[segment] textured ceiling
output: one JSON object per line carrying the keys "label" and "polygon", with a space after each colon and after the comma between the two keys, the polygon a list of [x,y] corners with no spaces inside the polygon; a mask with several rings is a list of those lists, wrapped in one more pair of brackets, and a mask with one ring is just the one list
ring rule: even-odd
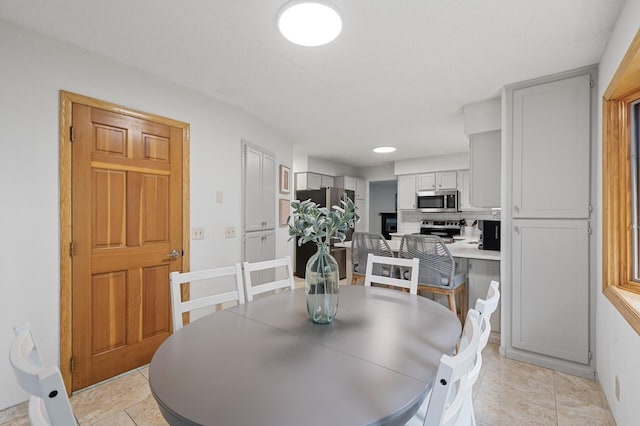
{"label": "textured ceiling", "polygon": [[[359,167],[376,165],[387,161],[467,151],[467,140],[463,132],[462,105],[497,96],[504,85],[598,62],[623,0],[333,0],[343,15],[343,32],[335,42],[323,47],[305,48],[292,45],[278,34],[275,19],[283,0],[4,0],[0,1],[0,18],[101,54],[239,106],[286,136],[296,147],[296,151]],[[398,152],[383,156],[370,152],[373,145],[397,145]]]}

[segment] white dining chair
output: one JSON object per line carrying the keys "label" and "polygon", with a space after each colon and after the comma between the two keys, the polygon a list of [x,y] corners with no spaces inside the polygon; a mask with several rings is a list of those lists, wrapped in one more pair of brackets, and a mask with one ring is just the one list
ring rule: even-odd
{"label": "white dining chair", "polygon": [[[482,360],[482,352],[488,343],[491,331],[491,326],[490,319],[492,314],[496,311],[500,298],[499,286],[500,284],[498,281],[492,280],[485,299],[477,299],[475,309],[479,313],[480,317],[481,334],[478,349],[478,357]],[[471,425],[475,425],[476,423],[472,391],[468,393],[465,403],[472,417]],[[476,364],[470,373],[471,380],[475,381],[479,378],[482,362]]]}
{"label": "white dining chair", "polygon": [[[408,289],[410,294],[417,295],[418,282],[419,258],[407,259],[383,256],[379,256],[369,253],[367,257],[367,262],[365,274],[365,286],[371,286],[372,282],[375,283]],[[382,271],[386,270],[394,270],[397,266],[400,270],[399,278],[392,277]],[[409,279],[404,279],[404,272],[408,272]],[[375,265],[381,265],[382,267],[376,269]]]}
{"label": "white dining chair", "polygon": [[455,356],[442,355],[435,379],[429,394],[415,415],[407,422],[406,426],[466,426],[475,424],[475,418],[470,411],[471,407],[466,403],[476,379],[471,373],[475,367],[481,367],[482,359],[478,352],[481,336],[480,315],[475,309],[469,309],[460,341],[460,348]]}
{"label": "white dining chair", "polygon": [[29,402],[29,419],[32,425],[39,426],[69,426],[78,424],[74,415],[72,409],[59,368],[56,366],[44,367],[36,342],[34,341],[30,324],[26,323],[22,326],[13,328],[15,336],[11,345],[9,357],[17,380],[20,386],[31,395]]}
{"label": "white dining chair", "polygon": [[[289,256],[283,258],[272,260],[256,262],[243,262],[244,276],[244,281],[247,301],[252,302],[255,295],[286,288],[295,289],[295,282],[293,276],[291,257]],[[252,273],[271,270],[273,278],[260,283],[254,284],[252,280]],[[278,273],[283,268],[285,269],[284,278],[277,279]]]}
{"label": "white dining chair", "polygon": [[[237,263],[233,266],[202,270],[182,273],[178,272],[170,272],[171,299],[173,322],[173,332],[175,332],[185,325],[185,318],[184,313],[229,302],[244,303],[245,299],[242,281],[242,272],[240,263]],[[209,283],[213,283],[215,287],[220,287],[222,283],[220,280],[228,277],[234,278],[235,284],[235,288],[230,291],[217,292],[213,294],[197,298],[190,298],[190,300],[182,301],[182,285],[189,282],[192,286],[196,281],[200,284]],[[194,294],[191,290],[190,296]]]}

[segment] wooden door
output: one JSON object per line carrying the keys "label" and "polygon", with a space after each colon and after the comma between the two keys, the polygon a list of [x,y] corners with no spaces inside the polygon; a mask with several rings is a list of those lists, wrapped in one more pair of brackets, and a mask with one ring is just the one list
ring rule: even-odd
{"label": "wooden door", "polygon": [[183,176],[182,163],[183,129],[169,125],[73,102],[72,183],[72,390],[79,389],[148,363],[157,348],[171,333],[169,272],[182,270],[183,242]]}

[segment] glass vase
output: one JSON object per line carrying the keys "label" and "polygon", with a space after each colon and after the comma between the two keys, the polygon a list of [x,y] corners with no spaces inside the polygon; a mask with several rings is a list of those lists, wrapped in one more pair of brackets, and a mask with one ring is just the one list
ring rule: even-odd
{"label": "glass vase", "polygon": [[317,244],[317,252],[310,257],[306,265],[305,284],[307,309],[310,317],[313,322],[321,324],[331,323],[337,313],[339,292],[339,274],[338,265],[334,257],[330,254],[327,244]]}

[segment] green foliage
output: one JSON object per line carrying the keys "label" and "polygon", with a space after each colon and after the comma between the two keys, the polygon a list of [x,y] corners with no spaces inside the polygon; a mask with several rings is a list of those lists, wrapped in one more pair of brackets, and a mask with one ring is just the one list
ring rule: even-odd
{"label": "green foliage", "polygon": [[342,207],[338,206],[332,206],[332,211],[325,207],[321,208],[314,202],[310,200],[300,201],[296,200],[292,201],[293,214],[288,219],[290,240],[295,237],[300,237],[297,244],[301,245],[312,240],[315,244],[329,243],[331,239],[345,240],[348,229],[354,228],[356,223],[359,219],[354,202],[347,197],[346,201],[341,200]]}

